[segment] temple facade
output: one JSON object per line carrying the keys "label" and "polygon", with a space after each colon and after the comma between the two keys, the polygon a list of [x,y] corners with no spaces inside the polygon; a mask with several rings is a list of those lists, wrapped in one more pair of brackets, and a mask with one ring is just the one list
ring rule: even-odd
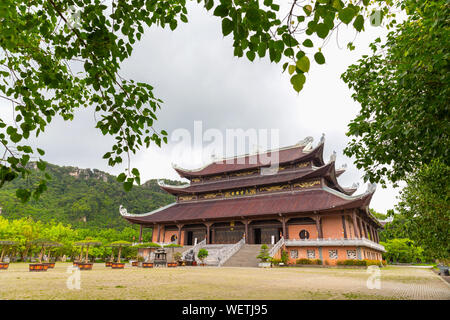
{"label": "temple facade", "polygon": [[[345,172],[345,168],[335,169],[335,152],[326,164],[323,159],[324,136],[314,149],[310,136],[296,145],[262,153],[215,161],[208,165],[196,170],[190,170],[174,167],[180,176],[189,180],[190,184],[179,186],[171,186],[160,183],[161,188],[176,197],[176,202],[148,213],[131,214],[121,207],[121,215],[130,222],[141,226],[141,237],[143,228],[153,228],[153,242],[174,242],[189,246],[203,241],[207,244],[232,244],[244,241],[248,244],[267,244],[288,251],[291,264],[300,258],[319,259],[326,264],[334,265],[338,260],[355,259],[381,260],[384,249],[379,243],[378,231],[382,226],[369,210],[369,205],[376,186],[370,185],[364,194],[354,195],[357,185],[347,188],[340,186],[336,178]],[[277,163],[265,164],[267,158],[278,159]]]}

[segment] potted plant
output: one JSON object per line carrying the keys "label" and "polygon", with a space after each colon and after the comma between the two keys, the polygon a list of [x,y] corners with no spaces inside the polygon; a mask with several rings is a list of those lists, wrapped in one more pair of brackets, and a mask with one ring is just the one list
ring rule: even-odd
{"label": "potted plant", "polygon": [[44,254],[47,247],[53,247],[62,246],[62,245],[56,242],[50,240],[44,239],[37,239],[32,241],[31,242],[31,243],[41,248],[41,250],[39,256],[39,263],[37,263],[29,264],[29,271],[47,271],[49,267],[52,268],[54,267],[54,263],[43,263],[42,260]]}
{"label": "potted plant", "polygon": [[0,260],[0,270],[4,270],[8,269],[9,265],[9,262],[4,262],[4,258],[5,252],[7,248],[8,247],[16,244],[16,242],[15,241],[7,240],[0,240],[0,245],[2,248]]}
{"label": "potted plant", "polygon": [[[89,263],[88,255],[90,246],[98,246],[102,244],[102,243],[93,239],[89,238],[86,239],[81,241],[76,242],[74,245],[79,246],[81,246],[81,253],[84,252],[83,251],[83,247],[86,247],[86,252],[85,256],[84,261],[80,261],[76,264],[80,270],[92,270],[93,264],[94,263]],[[80,253],[80,260],[82,256]]]}
{"label": "potted plant", "polygon": [[[172,243],[164,246],[166,248],[170,248],[171,250],[172,261],[167,263],[167,266],[170,267],[176,267],[178,264],[174,256],[175,254],[174,252],[175,248],[182,247],[181,245]],[[178,251],[177,253],[179,253]]]}
{"label": "potted plant", "polygon": [[125,241],[118,241],[111,243],[109,246],[113,247],[111,248],[117,247],[119,248],[117,262],[111,262],[111,268],[114,269],[124,269],[125,265],[125,263],[121,262],[121,252],[123,247],[131,246],[132,244],[132,243]]}
{"label": "potted plant", "polygon": [[201,265],[204,266],[205,266],[204,259],[206,259],[209,254],[207,250],[203,248],[201,248],[198,252],[197,256],[201,261],[202,262]]}
{"label": "potted plant", "polygon": [[174,253],[173,257],[175,261],[175,263],[176,261],[178,265],[181,266],[183,265],[182,257],[182,253],[181,252],[178,252]]}
{"label": "potted plant", "polygon": [[265,244],[264,243],[261,247],[260,253],[258,254],[257,258],[261,260],[261,261],[258,265],[259,267],[263,267],[268,268],[266,267],[271,267],[271,263],[270,260],[271,258],[269,254],[268,246]]}

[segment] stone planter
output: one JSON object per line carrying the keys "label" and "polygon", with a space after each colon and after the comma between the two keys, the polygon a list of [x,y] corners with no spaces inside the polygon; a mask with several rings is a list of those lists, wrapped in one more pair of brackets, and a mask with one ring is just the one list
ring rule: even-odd
{"label": "stone planter", "polygon": [[55,263],[54,262],[51,262],[47,263],[42,263],[48,266],[48,269],[53,269],[55,267]]}
{"label": "stone planter", "polygon": [[77,265],[80,270],[92,270],[93,266],[93,263],[90,263],[78,262]]}
{"label": "stone planter", "polygon": [[167,265],[167,267],[177,267],[178,263],[176,262],[168,262]]}
{"label": "stone planter", "polygon": [[38,272],[43,271],[47,271],[48,269],[48,265],[41,263],[38,263],[34,264],[29,264],[29,271],[35,272],[34,271]]}
{"label": "stone planter", "polygon": [[439,275],[449,276],[449,267],[447,266],[443,266],[439,265],[437,266],[439,269]]}
{"label": "stone planter", "polygon": [[0,263],[0,270],[4,270],[8,269],[9,265],[9,263],[1,262]]}
{"label": "stone planter", "polygon": [[258,265],[258,267],[263,268],[269,268],[271,267],[271,263],[269,262],[260,262]]}
{"label": "stone planter", "polygon": [[125,265],[125,263],[119,262],[121,263],[117,262],[112,262],[111,264],[111,268],[114,269],[124,269]]}
{"label": "stone planter", "polygon": [[105,263],[105,267],[111,267],[112,262],[108,261],[106,262]]}
{"label": "stone planter", "polygon": [[143,267],[141,268],[153,268],[153,263],[151,262],[142,262],[141,266]]}

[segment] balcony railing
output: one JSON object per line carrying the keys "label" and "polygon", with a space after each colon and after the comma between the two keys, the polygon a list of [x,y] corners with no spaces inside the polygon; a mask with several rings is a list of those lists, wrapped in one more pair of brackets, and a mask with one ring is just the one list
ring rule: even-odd
{"label": "balcony railing", "polygon": [[285,246],[358,246],[371,248],[379,251],[386,252],[385,248],[381,245],[366,238],[354,238],[348,239],[340,238],[342,239],[324,238],[320,238],[316,239],[285,239]]}

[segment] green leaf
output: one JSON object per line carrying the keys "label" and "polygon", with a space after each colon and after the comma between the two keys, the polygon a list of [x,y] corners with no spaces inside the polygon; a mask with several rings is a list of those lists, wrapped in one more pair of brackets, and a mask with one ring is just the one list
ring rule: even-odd
{"label": "green leaf", "polygon": [[124,182],[126,178],[126,177],[125,173],[122,173],[117,177],[117,181],[120,182]]}
{"label": "green leaf", "polygon": [[295,91],[299,92],[301,91],[306,80],[304,74],[295,74],[295,75],[291,77],[290,81]]}
{"label": "green leaf", "polygon": [[297,60],[296,65],[300,70],[304,72],[308,72],[310,67],[310,62],[308,57],[307,56],[303,56],[301,59]]}
{"label": "green leaf", "polygon": [[132,189],[133,185],[133,182],[128,181],[123,183],[124,189],[127,193],[128,192]]}
{"label": "green leaf", "polygon": [[363,30],[364,28],[364,17],[362,15],[358,15],[355,20],[353,24],[354,28],[359,32]]}
{"label": "green leaf", "polygon": [[295,71],[296,67],[295,65],[289,65],[288,67],[288,71],[291,76]]}
{"label": "green leaf", "polygon": [[228,14],[229,10],[227,6],[223,4],[217,6],[213,13],[213,15],[221,17],[226,17]]}
{"label": "green leaf", "polygon": [[254,61],[256,55],[254,51],[247,51],[246,54],[247,58],[251,61]]}
{"label": "green leaf", "polygon": [[313,47],[313,43],[310,39],[306,39],[302,44],[303,46],[308,47]]}
{"label": "green leaf", "polygon": [[325,62],[325,58],[321,52],[317,52],[314,56],[315,61],[319,64],[324,64]]}
{"label": "green leaf", "polygon": [[233,30],[234,25],[232,21],[230,19],[226,18],[222,20],[222,32],[224,36],[226,36],[232,32]]}
{"label": "green leaf", "polygon": [[350,7],[346,7],[340,11],[339,12],[338,16],[341,21],[346,24],[349,24],[353,19],[356,13],[354,9]]}

